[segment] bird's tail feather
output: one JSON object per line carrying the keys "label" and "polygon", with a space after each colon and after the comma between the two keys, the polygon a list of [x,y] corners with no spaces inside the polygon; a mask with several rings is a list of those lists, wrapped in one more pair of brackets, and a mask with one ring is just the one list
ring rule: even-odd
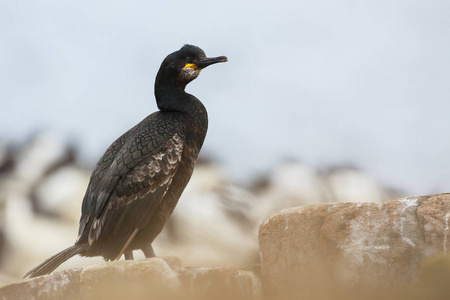
{"label": "bird's tail feather", "polygon": [[61,264],[70,258],[78,254],[79,254],[85,250],[87,245],[83,244],[76,244],[56,254],[49,258],[39,265],[28,272],[24,277],[29,277],[31,278],[51,273],[53,271]]}

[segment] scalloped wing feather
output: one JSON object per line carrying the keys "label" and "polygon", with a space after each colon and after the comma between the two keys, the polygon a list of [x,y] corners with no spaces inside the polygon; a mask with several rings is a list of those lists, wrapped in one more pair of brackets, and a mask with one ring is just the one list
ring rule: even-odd
{"label": "scalloped wing feather", "polygon": [[[91,245],[95,242],[101,239],[107,238],[112,234],[117,241],[122,240],[124,245],[135,230],[143,228],[148,222],[169,188],[177,169],[182,156],[183,148],[183,141],[179,135],[175,133],[172,137],[167,140],[161,147],[161,151],[152,155],[148,155],[147,159],[133,167],[124,177],[117,176],[117,180],[113,180],[115,186],[112,192],[107,199],[103,199],[107,203],[101,211],[94,219],[90,227],[88,241]],[[115,161],[111,164],[111,168],[119,168],[122,164]]]}

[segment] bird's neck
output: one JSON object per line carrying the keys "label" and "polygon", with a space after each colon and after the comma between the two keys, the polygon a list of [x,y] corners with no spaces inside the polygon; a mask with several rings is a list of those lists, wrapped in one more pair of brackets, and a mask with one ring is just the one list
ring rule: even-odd
{"label": "bird's neck", "polygon": [[183,111],[188,108],[184,107],[186,103],[190,101],[189,96],[184,90],[185,86],[171,85],[166,84],[162,85],[155,85],[155,96],[158,108],[162,111]]}
{"label": "bird's neck", "polygon": [[185,92],[185,85],[169,84],[161,84],[155,83],[155,95],[158,108],[162,111],[171,111],[180,112],[188,115],[191,120],[207,130],[208,121],[206,109],[199,99],[192,95]]}
{"label": "bird's neck", "polygon": [[204,109],[204,108],[200,101],[195,97],[185,92],[186,84],[179,81],[169,76],[165,76],[158,73],[155,84],[155,95],[158,108],[162,111],[177,111],[191,113],[195,113],[199,109]]}

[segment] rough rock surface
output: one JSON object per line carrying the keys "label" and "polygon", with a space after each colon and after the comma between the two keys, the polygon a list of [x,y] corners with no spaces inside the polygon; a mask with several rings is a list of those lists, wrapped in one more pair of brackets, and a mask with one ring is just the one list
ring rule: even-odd
{"label": "rough rock surface", "polygon": [[450,194],[433,195],[407,198],[383,203],[354,203],[324,204],[292,208],[275,213],[265,219],[260,228],[259,233],[262,280],[264,294],[272,298],[285,293],[307,296],[333,282],[338,286],[371,288],[397,286],[417,280],[419,267],[423,259],[450,250],[449,220],[450,216]]}
{"label": "rough rock surface", "polygon": [[81,269],[70,269],[47,276],[43,276],[21,282],[0,287],[0,299],[5,300],[21,299],[26,300],[30,299],[37,300],[57,300],[61,299],[74,300],[82,299],[80,294],[79,287]]}
{"label": "rough rock surface", "polygon": [[106,299],[143,299],[167,297],[171,299],[175,297],[181,285],[176,271],[181,267],[181,263],[177,261],[164,260],[160,258],[154,258],[149,260],[132,262],[128,261],[121,261],[90,266],[83,269],[80,275],[80,293],[83,299],[96,299],[101,300]]}
{"label": "rough rock surface", "polygon": [[253,272],[232,268],[183,268],[180,260],[175,257],[159,257],[141,261],[124,261],[112,262],[76,269],[68,270],[15,283],[0,288],[0,299],[4,300],[29,299],[37,300],[41,299],[50,300],[55,299],[82,300],[163,299],[213,299],[217,300],[224,299],[256,299],[259,295],[260,289],[259,280]]}
{"label": "rough rock surface", "polygon": [[179,277],[186,292],[181,299],[221,299],[246,300],[259,299],[261,288],[259,279],[252,272],[230,267],[224,268],[187,268],[181,271]]}

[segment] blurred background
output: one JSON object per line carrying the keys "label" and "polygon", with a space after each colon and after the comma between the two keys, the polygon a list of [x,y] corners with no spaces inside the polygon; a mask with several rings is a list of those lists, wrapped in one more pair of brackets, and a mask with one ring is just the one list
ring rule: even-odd
{"label": "blurred background", "polygon": [[[4,1],[0,7],[0,273],[9,278],[19,278],[32,267],[75,241],[82,200],[92,168],[109,145],[120,135],[156,109],[153,93],[154,79],[163,58],[186,43],[198,45],[210,56],[226,55],[230,61],[207,69],[186,89],[205,103],[209,113],[209,130],[196,171],[167,227],[155,244],[156,254],[181,256],[186,265],[242,265],[258,262],[257,229],[264,217],[280,209],[293,206],[328,202],[357,201],[381,202],[396,197],[448,192],[450,181],[450,121],[448,117],[450,84],[450,1],[432,1],[297,1],[229,1],[220,4],[209,1],[81,1],[66,3],[54,0],[38,1]],[[74,258],[60,268],[66,268],[98,262],[102,259]]]}

